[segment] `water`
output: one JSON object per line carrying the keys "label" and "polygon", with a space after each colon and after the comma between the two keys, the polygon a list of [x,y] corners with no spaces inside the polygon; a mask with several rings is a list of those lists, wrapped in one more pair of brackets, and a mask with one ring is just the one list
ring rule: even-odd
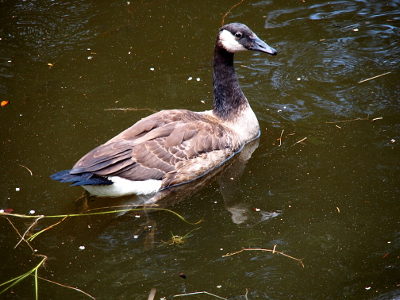
{"label": "water", "polygon": [[[250,52],[236,55],[236,66],[242,87],[259,119],[262,131],[258,146],[246,164],[233,160],[231,169],[223,169],[218,180],[165,199],[160,205],[178,213],[191,222],[203,221],[197,225],[188,224],[167,211],[69,218],[30,242],[36,253],[48,256],[45,268],[39,268],[39,276],[69,286],[76,287],[100,299],[146,299],[152,286],[157,290],[155,299],[171,299],[176,294],[205,291],[230,299],[400,299],[399,164],[400,121],[399,114],[400,1],[368,1],[246,1],[234,8],[224,22],[244,22],[279,53],[276,57]],[[90,1],[3,1],[0,5],[0,98],[11,102],[0,109],[2,128],[1,184],[0,207],[19,214],[29,214],[30,209],[47,216],[77,212],[73,201],[81,195],[81,189],[49,180],[51,173],[69,168],[83,155],[153,111],[172,108],[208,110],[212,102],[211,59],[214,41],[222,16],[234,3],[172,1],[167,3]],[[1,283],[23,274],[40,262],[24,242],[14,249],[20,237],[4,216],[0,221]],[[89,299],[84,294],[39,279],[39,298],[44,299]],[[34,299],[34,278],[29,276],[1,296],[6,299]],[[272,249],[303,260],[304,269],[296,260],[269,252],[247,251],[228,257],[221,256],[246,248]],[[8,217],[22,235],[34,220]],[[90,208],[109,207],[122,202],[98,199],[88,203]],[[40,219],[32,231],[37,232],[61,219]],[[186,236],[182,243],[169,245],[172,235]],[[193,299],[214,299],[203,294],[184,298]],[[234,174],[244,168],[240,181]],[[363,80],[389,72],[381,77],[358,83]],[[115,110],[130,107],[137,110]]]}

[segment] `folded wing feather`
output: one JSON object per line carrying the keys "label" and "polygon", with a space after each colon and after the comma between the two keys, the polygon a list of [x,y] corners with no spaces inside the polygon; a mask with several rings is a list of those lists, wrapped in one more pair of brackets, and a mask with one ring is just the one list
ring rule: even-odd
{"label": "folded wing feather", "polygon": [[170,111],[162,111],[143,119],[107,142],[91,151],[79,160],[69,174],[80,174],[88,172],[102,176],[116,176],[135,181],[152,179],[163,180],[163,187],[194,179],[220,163],[237,151],[240,145],[232,145],[230,137],[232,133],[230,129],[222,125],[215,123],[210,115],[182,110],[174,110]]}

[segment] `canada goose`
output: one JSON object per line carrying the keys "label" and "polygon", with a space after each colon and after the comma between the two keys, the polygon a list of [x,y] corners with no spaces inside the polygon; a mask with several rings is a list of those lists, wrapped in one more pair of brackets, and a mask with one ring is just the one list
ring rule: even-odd
{"label": "canada goose", "polygon": [[94,149],[80,159],[71,170],[61,171],[52,175],[52,179],[62,182],[72,182],[72,186],[83,186],[90,194],[101,197],[118,197],[132,194],[143,195],[152,194],[172,186],[189,182],[205,174],[224,162],[240,150],[245,144],[259,136],[259,126],[258,121],[241,89],[235,72],[233,60],[234,53],[249,50],[264,52],[273,55],[278,53],[255,35],[246,25],[239,23],[232,23],[224,26],[219,30],[215,46],[213,64],[213,83],[214,99],[213,110],[201,112],[194,112],[187,110],[164,110],[142,119],[104,144]]}

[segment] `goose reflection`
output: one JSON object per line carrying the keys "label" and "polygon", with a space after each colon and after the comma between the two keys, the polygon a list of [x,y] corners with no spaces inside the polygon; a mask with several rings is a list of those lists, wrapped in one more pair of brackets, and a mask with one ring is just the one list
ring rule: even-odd
{"label": "goose reflection", "polygon": [[[151,195],[133,195],[116,198],[95,198],[91,197],[87,194],[76,202],[77,206],[77,210],[81,213],[89,212],[94,210],[98,211],[104,208],[104,210],[111,207],[121,207],[127,210],[134,208],[138,209],[143,208],[143,210],[135,210],[134,215],[145,215],[150,224],[149,213],[156,208],[166,208],[185,200],[189,198],[202,189],[216,180],[219,185],[219,190],[222,196],[226,210],[230,213],[233,222],[241,227],[251,227],[259,223],[275,217],[279,215],[280,211],[264,211],[253,206],[250,200],[243,197],[241,192],[240,179],[247,163],[250,158],[259,145],[259,138],[243,146],[243,149],[224,164],[192,182],[168,188]],[[153,223],[151,228],[155,228]],[[121,212],[119,215],[125,214]]]}

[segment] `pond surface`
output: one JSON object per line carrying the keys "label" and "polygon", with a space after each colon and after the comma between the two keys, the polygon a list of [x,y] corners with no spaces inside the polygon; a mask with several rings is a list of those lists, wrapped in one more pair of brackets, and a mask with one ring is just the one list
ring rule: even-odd
{"label": "pond surface", "polygon": [[[23,234],[35,220],[10,216],[0,218],[1,282],[5,282],[34,268],[47,255],[46,265],[38,270],[39,276],[63,286],[38,278],[39,299],[90,299],[87,295],[67,287],[75,287],[99,299],[147,299],[151,288],[157,289],[155,299],[172,299],[174,295],[204,291],[226,299],[400,299],[400,151],[400,95],[399,79],[400,51],[400,1],[285,1],[245,1],[233,9],[224,22],[244,22],[279,53],[276,57],[250,52],[236,55],[236,67],[241,85],[260,122],[262,134],[258,141],[206,183],[191,187],[163,200],[159,205],[177,213],[193,225],[164,210],[72,217],[40,234],[30,244],[35,252],[24,242],[15,247]],[[2,154],[0,160],[0,208],[15,214],[52,216],[111,209],[125,202],[119,200],[95,199],[78,207],[74,202],[83,190],[53,181],[48,177],[54,172],[71,168],[80,157],[150,113],[163,109],[182,108],[199,111],[212,107],[212,54],[216,35],[224,14],[237,2],[193,1],[17,1],[1,1],[0,38],[0,100],[10,102],[0,108]],[[0,295],[4,299],[35,299],[34,277],[30,276]],[[63,218],[42,218],[30,229],[34,234]],[[246,251],[226,256],[244,248],[276,250],[292,257],[260,250]],[[213,295],[197,294],[183,299],[218,299]]]}

